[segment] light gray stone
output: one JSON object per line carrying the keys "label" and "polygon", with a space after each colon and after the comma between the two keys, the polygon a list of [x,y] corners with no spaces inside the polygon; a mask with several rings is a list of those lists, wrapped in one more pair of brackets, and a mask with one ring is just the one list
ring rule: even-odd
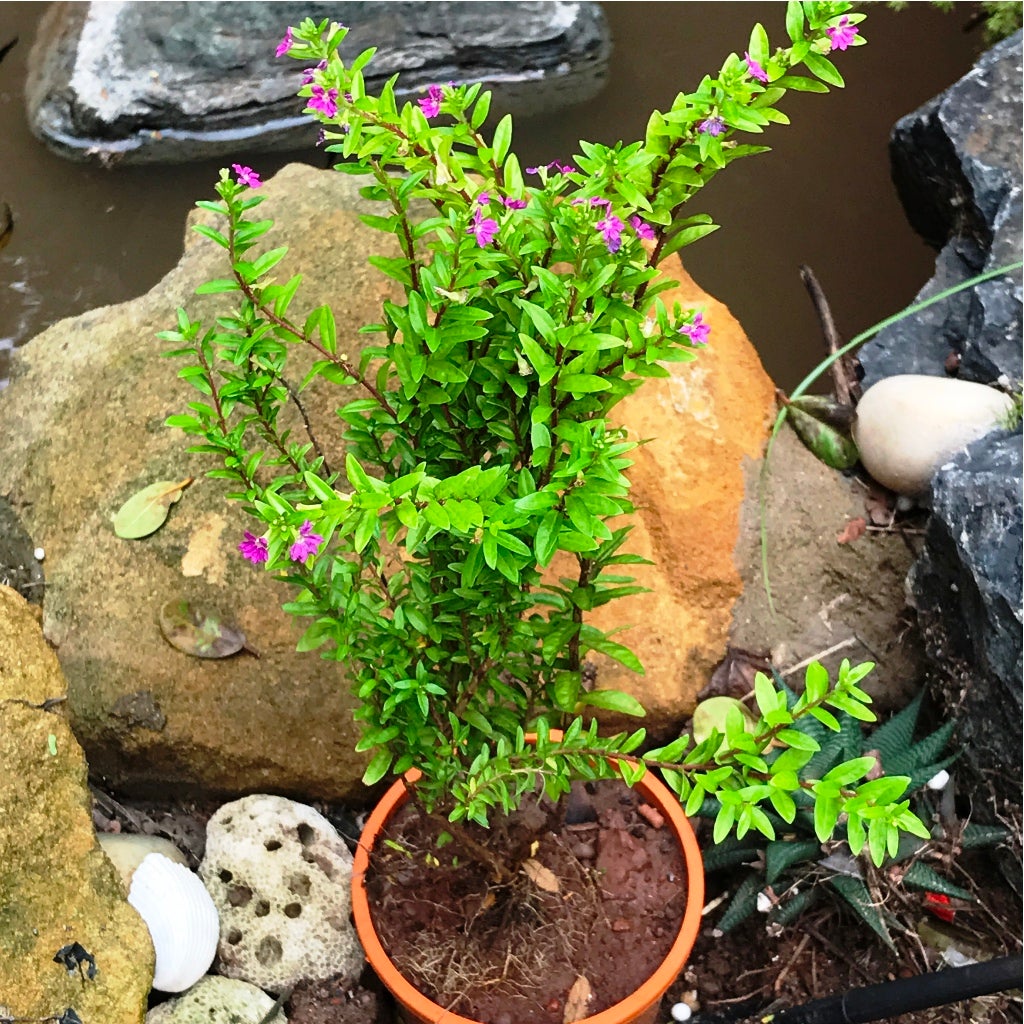
{"label": "light gray stone", "polygon": [[[274,1005],[274,1000],[259,988],[246,982],[215,975],[208,975],[195,984],[187,993],[151,1009],[146,1015],[145,1024],[259,1024]],[[282,1008],[274,1018],[274,1024],[287,1024],[288,1019]]]}
{"label": "light gray stone", "polygon": [[400,71],[399,99],[415,98],[434,82],[482,83],[494,92],[493,113],[532,114],[592,98],[603,86],[610,50],[609,33],[599,3],[558,0],[488,4],[464,2],[212,2],[181,3],[122,0],[99,3],[55,3],[44,19],[31,55],[26,95],[31,129],[50,148],[69,159],[136,162],[177,162],[238,153],[312,147],[318,131],[296,96],[303,66],[290,58],[275,58],[275,49],[287,28],[306,18],[338,21],[352,29],[340,51],[346,61],[372,45],[379,49],[365,76],[371,92]]}

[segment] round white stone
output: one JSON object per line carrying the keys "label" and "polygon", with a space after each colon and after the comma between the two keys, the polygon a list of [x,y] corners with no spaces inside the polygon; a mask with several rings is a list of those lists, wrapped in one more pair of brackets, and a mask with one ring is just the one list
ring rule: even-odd
{"label": "round white stone", "polygon": [[926,492],[936,470],[962,449],[1008,421],[1013,412],[1013,401],[1008,395],[982,384],[951,378],[906,374],[883,379],[869,388],[858,403],[852,433],[864,467],[874,479],[898,494],[913,496]]}
{"label": "round white stone", "polygon": [[935,791],[939,791],[945,788],[951,778],[947,770],[941,770],[927,782],[927,788]]}
{"label": "round white stone", "polygon": [[680,1002],[673,1005],[670,1012],[673,1020],[681,1022],[688,1021],[692,1015],[692,1010],[685,1002]]}
{"label": "round white stone", "polygon": [[36,547],[33,553],[35,560],[40,562],[44,560],[45,556],[45,549],[41,547]]}

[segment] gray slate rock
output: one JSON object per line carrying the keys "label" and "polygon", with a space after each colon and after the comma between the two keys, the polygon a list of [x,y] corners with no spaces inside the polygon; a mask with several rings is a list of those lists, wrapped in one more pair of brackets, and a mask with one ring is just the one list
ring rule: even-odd
{"label": "gray slate rock", "polygon": [[26,98],[31,131],[55,152],[71,159],[141,163],[178,162],[255,151],[286,151],[313,146],[317,132],[295,94],[300,84],[302,64],[273,54],[286,28],[308,17],[339,21],[352,29],[340,52],[348,61],[370,45],[379,48],[366,76],[370,92],[401,71],[399,98],[417,97],[431,82],[482,82],[495,93],[492,112],[523,115],[559,108],[591,98],[603,87],[611,48],[609,32],[599,3],[558,0],[500,3],[440,2],[197,2],[189,4],[120,0],[106,3],[56,3],[43,19],[31,56]]}
{"label": "gray slate rock", "polygon": [[[918,302],[977,274],[1020,259],[1022,212],[1021,98],[1022,52],[1020,31],[985,53],[973,70],[951,88],[896,124],[890,142],[893,177],[911,225],[939,251],[935,274],[917,297]],[[1014,381],[1022,378],[1022,298],[1020,271],[982,284],[902,320],[862,347],[857,355],[865,372],[864,386],[901,372],[942,375],[950,352],[960,355],[959,377],[990,384],[1003,375]]]}
{"label": "gray slate rock", "polygon": [[932,513],[927,526],[925,550],[909,576],[929,657],[937,664],[966,663],[970,671],[959,736],[970,764],[993,784],[998,798],[1020,803],[1022,687],[1022,543],[1024,539],[1021,510],[1022,449],[1020,432],[1003,431],[977,442],[940,469],[933,481]]}

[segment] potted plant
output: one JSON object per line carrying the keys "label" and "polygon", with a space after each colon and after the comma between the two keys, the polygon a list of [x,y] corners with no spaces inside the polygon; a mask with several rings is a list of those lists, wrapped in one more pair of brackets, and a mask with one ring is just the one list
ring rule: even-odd
{"label": "potted plant", "polygon": [[[796,702],[759,675],[756,717],[733,708],[708,736],[646,749],[644,729],[603,735],[592,712],[644,713],[634,697],[584,683],[585,658],[594,650],[641,671],[629,649],[586,621],[587,611],[637,589],[620,568],[641,560],[629,554],[629,454],[638,442],[610,418],[616,404],[649,377],[666,376],[663,363],[692,361],[710,336],[701,311],[665,306],[660,261],[716,228],[706,215],[684,216],[685,203],[733,159],[763,151],[734,138],[787,120],[775,106],[789,89],[824,92],[843,81],[826,54],[863,43],[850,3],[789,2],[785,11],[789,46],[771,51],[765,29],[756,25],[746,50],[650,121],[643,141],[612,146],[583,143],[574,163],[522,168],[512,150],[508,115],[487,132],[490,96],[477,85],[435,84],[417,102],[398,102],[392,77],[377,96],[367,96],[362,71],[374,54],[369,48],[347,64],[338,54],[347,28],[308,20],[288,30],[277,51],[307,63],[300,94],[342,172],[366,176],[365,197],[381,202],[381,213],[362,219],[395,239],[401,255],[370,260],[402,289],[403,301],[386,301],[358,354],[341,341],[329,306],[295,314],[300,277],[272,277],[287,251],[256,248],[273,223],[251,215],[262,199],[257,172],[237,164],[221,173],[217,202],[201,202],[227,225],[196,228],[227,252],[231,272],[197,291],[232,294],[235,309],[207,330],[179,309],[177,329],[161,334],[189,364],[180,371],[204,396],[168,423],[202,439],[194,450],[213,454],[256,523],[238,549],[297,589],[288,611],[311,621],[297,646],[349,664],[363,732],[358,749],[373,752],[364,781],[404,775],[387,799],[412,796],[424,815],[444,822],[461,859],[488,863],[498,877],[516,877],[520,864],[500,865],[479,832],[541,790],[554,801],[579,782],[618,777],[656,801],[656,768],[676,797],[662,805],[679,826],[696,897],[672,956],[626,1012],[601,1008],[593,1023],[643,1019],[682,965],[695,936],[700,906],[700,867],[685,817],[711,797],[720,803],[713,836],[774,831],[766,809],[790,822],[798,789],[814,798],[814,828],[825,838],[843,821],[852,849],[891,850],[901,829],[927,835],[894,780],[872,778],[873,758],[852,758],[815,780],[797,776],[818,746],[801,725],[812,720],[837,729],[835,714],[872,719],[860,681],[871,666],[843,667],[835,681],[814,665]],[[283,423],[287,407],[310,429],[288,359],[298,348],[315,356],[306,379],[360,388],[361,396],[339,408],[347,448],[343,471],[329,465],[314,434],[296,441]],[[366,948],[378,946],[361,882],[371,840],[364,840],[357,865],[355,906]],[[413,1001],[405,988],[398,997],[422,1020],[464,1021],[425,997]],[[573,577],[554,579],[548,569],[557,553],[573,560]]]}

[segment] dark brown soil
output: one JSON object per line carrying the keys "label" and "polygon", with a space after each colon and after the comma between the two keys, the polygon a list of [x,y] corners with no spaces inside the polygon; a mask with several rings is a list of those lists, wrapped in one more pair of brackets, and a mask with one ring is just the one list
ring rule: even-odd
{"label": "dark brown soil", "polygon": [[[696,1012],[690,1024],[759,1024],[765,1014],[888,980],[925,973],[942,967],[936,947],[918,935],[923,921],[952,939],[959,949],[976,950],[983,958],[998,956],[1021,949],[1021,902],[999,872],[991,850],[958,853],[945,874],[975,895],[975,903],[957,910],[955,922],[945,925],[892,890],[885,894],[887,905],[907,926],[907,932],[894,935],[899,951],[895,955],[858,919],[827,896],[785,929],[771,929],[763,915],[756,915],[724,937],[715,933],[725,903],[709,911],[688,966],[662,1002],[658,1024],[669,1024],[672,1005],[685,1000]],[[357,986],[342,980],[311,983],[296,988],[284,1005],[291,1024],[394,1024],[394,1002],[367,970]],[[203,854],[206,821],[217,805],[180,804],[162,805],[132,800],[119,801],[94,788],[94,818],[98,830],[142,832],[170,837],[198,864]],[[1021,993],[1017,990],[889,1018],[889,1024],[1022,1024]],[[608,944],[616,972],[621,951],[647,945],[647,937],[613,931]],[[734,888],[742,875],[737,871],[712,874],[707,881],[707,902]],[[320,806],[351,841],[357,837],[357,825],[342,809]],[[627,904],[637,882],[631,878],[618,892],[628,897],[611,906]],[[1006,821],[1014,835],[1021,834],[1015,820]],[[545,984],[550,976],[544,971],[536,977]],[[533,943],[535,931],[527,931],[528,946]],[[546,1018],[560,1023],[563,1017],[557,1013]],[[699,835],[708,828],[695,819]],[[451,845],[436,853],[452,855]],[[613,923],[622,915],[607,913]],[[567,832],[576,837],[586,829]]]}
{"label": "dark brown soil", "polygon": [[[385,948],[404,975],[442,1007],[486,1024],[558,1024],[605,1010],[634,991],[652,974],[676,938],[686,903],[686,877],[678,841],[636,793],[617,781],[577,786],[577,799],[569,802],[579,823],[564,823],[565,806],[530,799],[512,816],[494,822],[490,831],[470,825],[470,835],[508,865],[522,865],[507,878],[497,878],[489,866],[467,856],[469,847],[457,838],[439,847],[438,834],[454,831],[442,820],[427,819],[410,803],[397,814],[372,855],[368,886],[375,924]],[[579,1016],[565,1016],[575,990]]]}

